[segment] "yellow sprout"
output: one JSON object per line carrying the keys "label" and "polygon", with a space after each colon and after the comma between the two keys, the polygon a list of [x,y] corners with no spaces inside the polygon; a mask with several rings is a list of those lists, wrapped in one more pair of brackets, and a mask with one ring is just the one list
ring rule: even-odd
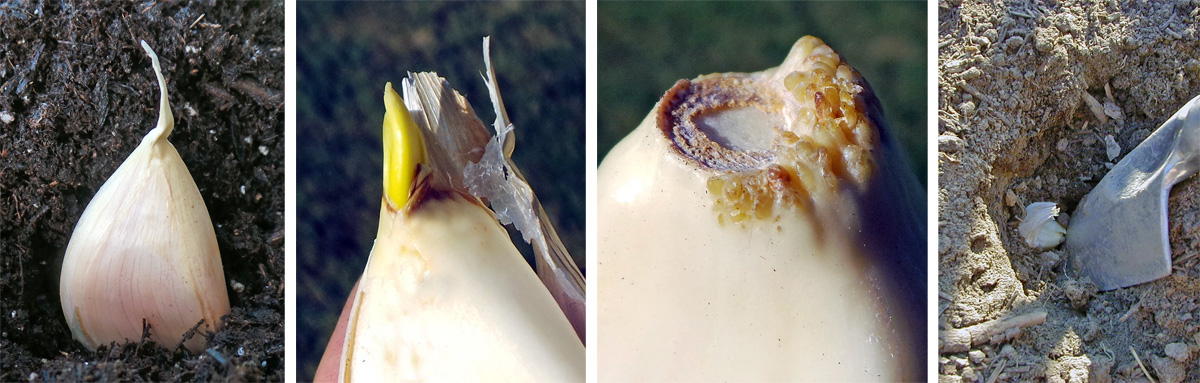
{"label": "yellow sprout", "polygon": [[383,127],[384,159],[384,194],[390,206],[398,210],[407,204],[413,184],[417,177],[417,165],[425,161],[425,145],[420,131],[400,97],[389,82],[385,86],[384,96],[385,112]]}

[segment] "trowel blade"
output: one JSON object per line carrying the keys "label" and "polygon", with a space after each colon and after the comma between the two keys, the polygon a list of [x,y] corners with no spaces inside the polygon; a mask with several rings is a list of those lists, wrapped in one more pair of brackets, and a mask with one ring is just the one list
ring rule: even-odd
{"label": "trowel blade", "polygon": [[1079,204],[1070,220],[1065,247],[1074,270],[1089,278],[1103,291],[1136,285],[1164,277],[1171,273],[1172,266],[1167,229],[1167,196],[1173,185],[1194,174],[1200,166],[1200,96],[1189,102],[1116,165]]}

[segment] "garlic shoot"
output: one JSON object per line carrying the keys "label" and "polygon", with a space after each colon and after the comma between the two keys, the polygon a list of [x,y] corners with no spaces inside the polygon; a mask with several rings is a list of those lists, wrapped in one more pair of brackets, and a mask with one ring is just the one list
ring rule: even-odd
{"label": "garlic shoot", "polygon": [[1043,250],[1055,247],[1065,241],[1066,230],[1055,219],[1060,213],[1059,207],[1054,202],[1035,202],[1026,207],[1026,216],[1017,228],[1027,245],[1039,250]]}
{"label": "garlic shoot", "polygon": [[891,381],[925,379],[925,273],[924,194],[886,127],[879,103],[864,79],[818,38],[804,37],[797,41],[781,66],[756,73],[719,73],[676,82],[639,126],[610,151],[598,169],[598,368],[600,381]]}
{"label": "garlic shoot", "polygon": [[[64,258],[60,282],[61,306],[74,338],[93,351],[102,344],[140,340],[143,333],[143,318],[150,327],[150,339],[171,349],[182,340],[185,333],[202,321],[197,331],[214,331],[221,326],[221,317],[230,311],[221,260],[213,226],[201,194],[179,154],[167,139],[174,126],[165,82],[156,54],[143,40],[141,44],[151,60],[160,89],[159,116],[157,124],[97,192],[85,209],[71,236]],[[205,337],[196,335],[182,344],[195,354],[204,348]]]}
{"label": "garlic shoot", "polygon": [[337,380],[370,382],[408,380],[491,381],[581,381],[584,377],[584,347],[554,299],[515,247],[493,212],[468,191],[463,181],[463,166],[478,160],[488,135],[466,102],[433,73],[410,74],[403,84],[408,101],[402,100],[389,82],[384,89],[384,192],[377,236],[351,307]]}

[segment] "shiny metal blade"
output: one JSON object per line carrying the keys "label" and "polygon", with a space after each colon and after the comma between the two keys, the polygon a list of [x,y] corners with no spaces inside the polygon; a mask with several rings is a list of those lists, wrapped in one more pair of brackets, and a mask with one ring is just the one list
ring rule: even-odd
{"label": "shiny metal blade", "polygon": [[1167,196],[1173,185],[1195,174],[1200,167],[1200,96],[1190,101],[1115,166],[1080,203],[1071,218],[1065,247],[1074,270],[1090,278],[1102,291],[1142,284],[1171,274],[1171,256],[1167,231]]}

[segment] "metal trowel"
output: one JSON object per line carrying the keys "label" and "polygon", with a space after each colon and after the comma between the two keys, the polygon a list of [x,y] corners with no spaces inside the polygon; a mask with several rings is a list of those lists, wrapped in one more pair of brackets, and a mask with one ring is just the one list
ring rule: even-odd
{"label": "metal trowel", "polygon": [[1084,197],[1070,219],[1065,247],[1074,270],[1091,279],[1101,291],[1137,285],[1167,276],[1172,270],[1167,221],[1167,196],[1173,185],[1197,173],[1200,168],[1200,96],[1192,99],[1108,172],[1095,188]]}

